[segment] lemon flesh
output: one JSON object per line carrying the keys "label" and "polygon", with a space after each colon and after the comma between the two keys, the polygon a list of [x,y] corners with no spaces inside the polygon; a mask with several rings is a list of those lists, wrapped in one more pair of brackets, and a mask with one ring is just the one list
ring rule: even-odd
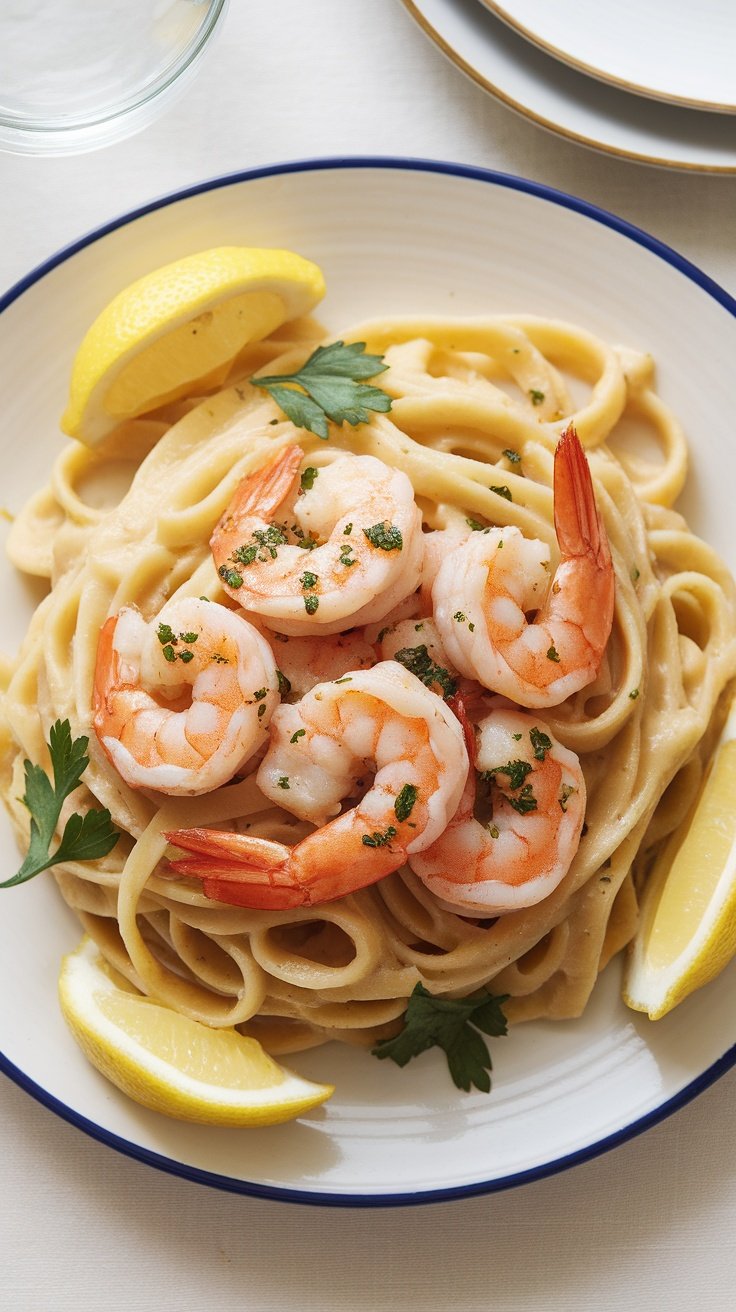
{"label": "lemon flesh", "polygon": [[135,992],[106,965],[92,940],[85,937],[77,950],[64,958],[58,985],[62,1014],[90,1063],[134,1101],[171,1117],[211,1125],[234,1126],[269,1125],[291,1120],[325,1101],[334,1092],[333,1086],[310,1083],[277,1064],[254,1039],[246,1038],[232,1029],[214,1029],[186,1017]]}
{"label": "lemon flesh", "polygon": [[647,1012],[652,1020],[662,1018],[689,994],[713,980],[736,954],[736,710],[732,710],[701,789],[690,811],[659,854],[648,879],[641,908],[641,923],[631,950],[623,990],[624,1001],[635,1010]]}
{"label": "lemon flesh", "polygon": [[224,247],[197,253],[153,271],[125,288],[106,306],[85,335],[73,363],[68,404],[60,425],[65,433],[91,446],[98,445],[119,422],[151,411],[196,389],[219,385],[234,359],[248,343],[261,340],[287,321],[310,312],[325,293],[324,279],[319,266],[288,250]]}

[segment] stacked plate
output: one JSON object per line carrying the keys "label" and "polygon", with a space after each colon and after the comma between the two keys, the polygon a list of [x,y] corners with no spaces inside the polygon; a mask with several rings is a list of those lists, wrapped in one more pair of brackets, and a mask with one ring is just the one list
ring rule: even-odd
{"label": "stacked plate", "polygon": [[731,0],[630,0],[611,0],[605,5],[582,4],[575,0],[442,0],[402,0],[409,12],[451,60],[481,86],[532,120],[560,134],[610,153],[648,163],[706,172],[736,173],[736,74],[732,60],[736,45],[736,4]]}

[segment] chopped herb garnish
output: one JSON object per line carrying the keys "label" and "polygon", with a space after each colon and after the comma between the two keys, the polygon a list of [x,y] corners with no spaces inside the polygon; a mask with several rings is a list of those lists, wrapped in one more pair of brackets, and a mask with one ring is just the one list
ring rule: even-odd
{"label": "chopped herb garnish", "polygon": [[389,825],[383,834],[375,832],[371,835],[362,835],[362,843],[367,846],[374,848],[378,848],[387,845],[397,832],[394,826]]}
{"label": "chopped herb garnish", "polygon": [[468,628],[469,632],[473,633],[475,630],[475,625],[472,621],[468,623]]}
{"label": "chopped herb garnish", "polygon": [[319,606],[319,600],[318,596],[312,594],[304,597],[304,603],[307,614],[312,615],[316,612]]}
{"label": "chopped herb garnish", "polygon": [[520,741],[522,737],[522,733],[516,733],[512,735],[512,736],[515,741]]}
{"label": "chopped herb garnish", "polygon": [[532,788],[532,784],[527,784],[522,788],[518,797],[516,798],[506,795],[506,799],[509,803],[518,813],[523,814],[530,812],[537,809],[537,801],[533,794]]}
{"label": "chopped herb garnish", "polygon": [[466,622],[466,616],[462,611],[458,611],[454,613],[453,618],[457,622]]}
{"label": "chopped herb garnish", "polygon": [[342,677],[333,681],[333,683],[337,685],[353,681],[351,676],[342,676]]}
{"label": "chopped herb garnish", "polygon": [[387,413],[391,410],[391,399],[383,390],[366,384],[363,380],[373,378],[387,369],[382,356],[366,354],[364,341],[345,345],[342,340],[324,347],[318,347],[296,373],[251,378],[252,385],[266,390],[287,417],[298,427],[305,428],[326,441],[329,435],[328,420],[340,425],[346,422],[353,426],[367,422],[371,411]]}
{"label": "chopped herb garnish", "polygon": [[426,645],[423,644],[417,647],[401,649],[395,653],[393,659],[400,663],[430,689],[435,685],[440,687],[445,699],[453,696],[456,691],[456,683],[447,670],[435,663],[429,655]]}
{"label": "chopped herb garnish", "polygon": [[258,718],[262,718],[266,711],[266,705],[263,701],[258,708]]}
{"label": "chopped herb garnish", "polygon": [[494,823],[489,826],[489,834],[493,839],[497,839],[500,835],[500,831]]}
{"label": "chopped herb garnish", "polygon": [[548,659],[554,662],[560,663],[560,657],[554,646],[550,646],[546,654]]}
{"label": "chopped herb garnish", "polygon": [[302,473],[300,479],[300,488],[302,492],[308,491],[312,489],[319,472],[315,467],[307,467]]}
{"label": "chopped herb garnish", "polygon": [[283,674],[281,670],[277,668],[276,671],[279,695],[283,696],[289,693],[291,689],[291,681]]}
{"label": "chopped herb garnish", "polygon": [[290,789],[289,776],[280,776],[277,782],[278,787],[285,790]]}
{"label": "chopped herb garnish", "polygon": [[302,728],[297,730],[290,739],[290,743],[294,744],[298,742],[298,740],[306,734],[306,729]]}
{"label": "chopped herb garnish", "polygon": [[402,1068],[413,1058],[433,1047],[438,1047],[445,1053],[451,1078],[457,1087],[467,1091],[474,1087],[484,1092],[490,1092],[492,1061],[487,1045],[480,1033],[496,1038],[507,1033],[507,1023],[501,1007],[508,995],[495,996],[485,991],[465,999],[452,999],[433,995],[419,982],[409,999],[401,1031],[393,1038],[381,1041],[371,1050],[377,1058],[389,1058]]}
{"label": "chopped herb garnish", "polygon": [[176,641],[175,634],[169,625],[162,623],[158,625],[157,634],[158,639],[161,644],[170,644]]}
{"label": "chopped herb garnish", "polygon": [[262,700],[266,697],[267,691],[265,687],[254,691],[253,696],[254,700],[258,702]]}
{"label": "chopped herb garnish", "polygon": [[300,578],[300,582],[304,591],[315,588],[318,582],[318,576],[310,571],[305,571]]}
{"label": "chopped herb garnish", "polygon": [[636,583],[640,577],[640,572],[638,568],[634,566],[631,570],[631,579],[633,583]]}
{"label": "chopped herb garnish", "polygon": [[179,658],[182,662],[186,664],[190,662],[194,659],[194,653],[188,650],[178,653]]}
{"label": "chopped herb garnish", "polygon": [[242,587],[243,579],[241,575],[236,571],[229,568],[225,565],[221,565],[218,570],[218,574],[228,587],[235,589]]}
{"label": "chopped herb garnish", "polygon": [[521,457],[518,452],[512,449],[506,449],[501,453],[513,464],[517,464],[521,462]]}
{"label": "chopped herb garnish", "polygon": [[482,531],[486,529],[487,525],[471,517],[466,517],[466,522],[472,531]]}
{"label": "chopped herb garnish", "polygon": [[343,535],[350,536],[352,532],[353,527],[353,523],[351,522],[345,525],[345,527],[343,531]]}
{"label": "chopped herb garnish", "polygon": [[532,404],[535,407],[543,403],[545,399],[545,393],[537,389],[530,389],[529,394]]}
{"label": "chopped herb garnish", "polygon": [[167,643],[168,644],[162,648],[162,653],[167,662],[172,663],[176,660],[176,653],[173,646]]}
{"label": "chopped herb garnish", "polygon": [[198,632],[191,632],[187,633],[181,633],[179,636],[183,642],[191,645],[195,643],[200,635]]}
{"label": "chopped herb garnish", "polygon": [[552,746],[552,742],[549,736],[542,732],[537,727],[533,727],[529,734],[535,759],[540,761],[544,761],[546,752],[551,750]]}
{"label": "chopped herb garnish", "polygon": [[380,645],[388,632],[389,633],[391,631],[393,626],[387,626],[380,630],[377,636],[377,641]]}
{"label": "chopped herb garnish", "polygon": [[570,797],[577,791],[574,786],[565,784],[566,785],[562,785],[560,796],[558,800],[562,811],[565,813],[567,808],[567,803]]}
{"label": "chopped herb garnish", "polygon": [[352,566],[358,563],[356,559],[351,559],[351,554],[353,549],[351,544],[343,544],[339,558],[340,563],[348,567]]}
{"label": "chopped herb garnish", "polygon": [[52,856],[50,849],[64,802],[80,785],[82,775],[90,761],[86,753],[89,742],[87,735],[72,740],[70,722],[57,720],[51,728],[48,744],[53,774],[53,784],[42,767],[25,759],[25,790],[22,801],[31,815],[29,848],[23,863],[15,875],[1,883],[0,887],[7,888],[27,881],[43,871],[63,862],[76,862],[100,859],[108,854],[118,841],[119,833],[112,825],[108,809],[91,809],[84,814],[72,813],[67,820],[60,841]]}
{"label": "chopped herb garnish", "polygon": [[636,700],[639,695],[639,688],[636,688],[629,692],[629,698],[632,700]]}
{"label": "chopped herb garnish", "polygon": [[523,760],[510,761],[504,766],[494,767],[493,769],[481,772],[481,779],[492,779],[497,773],[503,773],[509,776],[509,787],[513,790],[519,789],[532,769],[531,764]]}
{"label": "chopped herb garnish", "polygon": [[418,796],[418,788],[412,784],[405,784],[397,796],[394,805],[394,809],[397,819],[401,822],[407,820],[412,811]]}
{"label": "chopped herb garnish", "polygon": [[418,622],[420,623],[415,624],[414,629],[415,627],[415,632],[419,632],[423,630],[424,626],[423,622]]}
{"label": "chopped herb garnish", "polygon": [[400,529],[387,521],[383,521],[363,530],[364,535],[374,547],[385,551],[402,550],[403,546],[403,538]]}
{"label": "chopped herb garnish", "polygon": [[503,485],[499,486],[491,486],[490,490],[500,496],[510,501],[513,500],[511,491],[507,485]]}
{"label": "chopped herb garnish", "polygon": [[254,562],[258,554],[258,544],[254,544],[246,545],[244,544],[234,550],[230,558],[235,563],[247,566]]}
{"label": "chopped herb garnish", "polygon": [[298,547],[305,550],[311,550],[318,546],[318,540],[309,534],[297,543]]}

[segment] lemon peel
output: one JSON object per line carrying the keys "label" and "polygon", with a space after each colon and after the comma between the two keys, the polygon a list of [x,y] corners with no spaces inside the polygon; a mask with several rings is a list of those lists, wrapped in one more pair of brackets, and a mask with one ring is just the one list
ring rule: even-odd
{"label": "lemon peel", "polygon": [[324,1102],[334,1091],[334,1086],[309,1082],[276,1063],[256,1040],[242,1036],[232,1029],[213,1029],[141,995],[105,963],[93,941],[85,935],[78,948],[63,959],[59,981],[60,1005],[67,1024],[89,1061],[111,1082],[140,1104],[174,1118],[210,1125],[243,1127],[271,1125],[294,1119]]}
{"label": "lemon peel", "polygon": [[736,954],[736,735],[736,707],[734,703],[704,781],[692,806],[657,858],[649,875],[642,902],[639,929],[630,949],[623,989],[624,1002],[632,1009],[645,1012],[654,1020],[662,1018],[689,995],[714,979]]}
{"label": "lemon peel", "polygon": [[319,266],[293,252],[270,248],[220,247],[193,254],[154,270],[123,289],[106,305],[85,335],[72,365],[69,400],[60,425],[66,434],[92,447],[100,443],[120,422],[144,414],[185,395],[197,387],[202,389],[222,383],[233,360],[248,343],[263,339],[287,321],[309,313],[324,295],[325,281]]}

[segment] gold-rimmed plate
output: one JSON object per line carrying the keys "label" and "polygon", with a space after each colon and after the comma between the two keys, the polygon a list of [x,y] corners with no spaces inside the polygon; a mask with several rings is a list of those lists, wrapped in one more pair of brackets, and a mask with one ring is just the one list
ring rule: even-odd
{"label": "gold-rimmed plate", "polygon": [[405,7],[435,44],[464,72],[479,85],[530,120],[562,136],[613,155],[662,166],[693,171],[736,174],[736,132],[732,115],[668,104],[606,84],[572,68],[532,44],[494,14],[479,0],[403,0]]}
{"label": "gold-rimmed plate", "polygon": [[736,48],[736,6],[732,0],[704,0],[696,6],[687,0],[613,0],[605,5],[586,5],[572,0],[480,0],[491,11],[541,49],[577,69],[627,91],[690,107],[728,113],[736,113],[736,80],[733,61]]}

